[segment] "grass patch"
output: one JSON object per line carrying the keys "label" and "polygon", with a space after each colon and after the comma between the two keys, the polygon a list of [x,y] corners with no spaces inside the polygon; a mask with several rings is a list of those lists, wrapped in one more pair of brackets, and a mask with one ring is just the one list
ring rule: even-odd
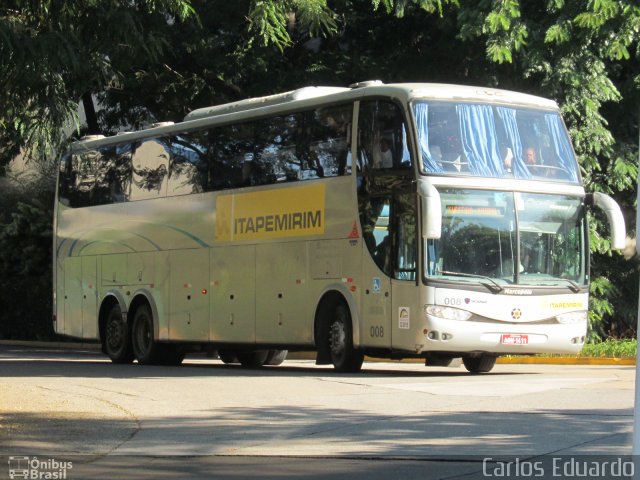
{"label": "grass patch", "polygon": [[637,339],[625,339],[621,340],[615,339],[609,339],[600,343],[586,344],[583,349],[578,355],[581,357],[594,357],[601,358],[605,357],[610,358],[635,358],[637,350]]}
{"label": "grass patch", "polygon": [[576,354],[553,354],[545,353],[533,355],[537,357],[556,358],[561,358],[565,357],[572,358],[636,358],[638,344],[636,339],[610,339],[597,343],[589,343],[584,346],[580,353]]}

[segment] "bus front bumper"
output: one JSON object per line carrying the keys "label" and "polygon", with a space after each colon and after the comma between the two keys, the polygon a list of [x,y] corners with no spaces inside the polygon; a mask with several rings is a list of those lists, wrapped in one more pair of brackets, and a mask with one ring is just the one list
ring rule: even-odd
{"label": "bus front bumper", "polygon": [[439,318],[427,314],[424,351],[451,352],[483,352],[501,354],[523,354],[546,353],[573,354],[578,353],[585,344],[587,327],[585,322],[574,324],[537,324],[498,322],[457,321]]}

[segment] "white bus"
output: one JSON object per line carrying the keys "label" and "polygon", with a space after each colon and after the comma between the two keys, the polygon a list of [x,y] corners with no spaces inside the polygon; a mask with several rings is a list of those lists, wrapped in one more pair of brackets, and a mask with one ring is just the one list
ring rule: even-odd
{"label": "white bus", "polygon": [[58,334],[101,341],[105,353],[116,363],[178,364],[190,350],[215,349],[224,362],[253,366],[280,364],[288,351],[316,351],[318,364],[333,364],[338,371],[359,371],[365,355],[389,359],[424,358],[427,365],[443,365],[460,356],[469,372],[488,372],[502,354],[575,353],[583,347],[587,333],[589,266],[587,205],[602,206],[610,222],[613,248],[623,248],[624,222],[618,206],[606,195],[585,193],[575,156],[555,102],[537,97],[495,89],[433,84],[384,84],[374,80],[346,88],[316,87],[197,110],[177,124],[161,124],[145,130],[76,142],[60,163],[55,218],[54,263],[54,326]]}

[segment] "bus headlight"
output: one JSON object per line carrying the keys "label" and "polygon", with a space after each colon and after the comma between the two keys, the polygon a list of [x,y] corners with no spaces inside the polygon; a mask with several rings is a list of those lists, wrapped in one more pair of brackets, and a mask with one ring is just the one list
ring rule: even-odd
{"label": "bus headlight", "polygon": [[468,311],[450,307],[446,307],[435,305],[428,305],[425,310],[427,314],[437,317],[449,320],[465,321],[469,319],[472,314]]}
{"label": "bus headlight", "polygon": [[562,324],[576,324],[586,322],[588,317],[588,311],[574,311],[576,312],[571,312],[560,314],[556,316],[557,321]]}

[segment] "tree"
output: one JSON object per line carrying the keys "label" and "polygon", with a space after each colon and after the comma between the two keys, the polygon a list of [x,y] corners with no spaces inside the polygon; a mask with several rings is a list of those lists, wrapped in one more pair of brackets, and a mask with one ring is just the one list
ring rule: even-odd
{"label": "tree", "polygon": [[78,100],[82,99],[87,114],[88,132],[97,133],[98,129],[91,95],[120,84],[122,75],[116,64],[122,57],[155,59],[167,48],[166,33],[174,25],[195,14],[188,0],[131,1],[127,0],[15,0],[2,2],[0,24],[0,81],[4,87],[0,95],[0,141],[4,146],[0,163],[5,166],[22,146],[39,156],[49,151],[51,146],[57,143],[58,132],[77,115]]}
{"label": "tree", "polygon": [[[74,112],[81,97],[90,112],[96,96],[104,107],[89,123],[87,131],[113,133],[122,127],[137,128],[155,120],[180,120],[190,109],[317,84],[344,86],[359,80],[378,78],[388,82],[422,81],[485,85],[528,92],[557,100],[571,133],[588,190],[610,193],[624,206],[628,223],[633,227],[637,151],[638,111],[640,100],[640,8],[631,0],[477,0],[241,0],[234,2],[206,0],[79,0],[18,0],[2,2],[0,25],[0,79],[6,86],[0,97],[0,165],[26,145],[35,151],[54,142],[54,135]],[[623,331],[630,318],[636,296],[627,294],[637,280],[636,264],[610,254],[602,218],[592,217],[594,332]]]}

